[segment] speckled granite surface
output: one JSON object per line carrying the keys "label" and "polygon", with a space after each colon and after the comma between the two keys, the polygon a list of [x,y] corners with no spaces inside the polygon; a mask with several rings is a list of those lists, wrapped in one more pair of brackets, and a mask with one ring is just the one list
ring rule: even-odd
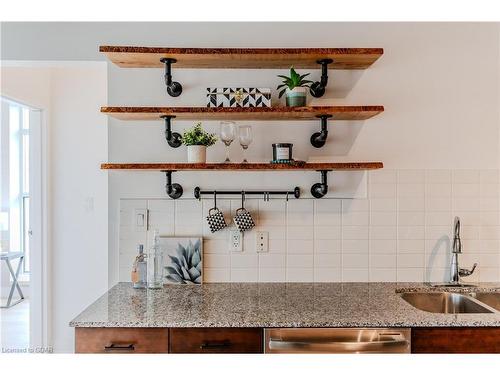
{"label": "speckled granite surface", "polygon": [[[425,284],[409,283],[231,283],[206,284],[199,286],[182,286],[170,285],[160,290],[134,290],[130,283],[119,283],[111,289],[69,323],[73,327],[392,327],[447,326],[500,326],[500,313],[470,314],[438,314],[421,311],[413,307],[402,299],[395,291],[416,291],[430,289]],[[478,287],[482,290],[500,290],[500,284],[482,284]],[[470,292],[478,288],[468,288]]]}

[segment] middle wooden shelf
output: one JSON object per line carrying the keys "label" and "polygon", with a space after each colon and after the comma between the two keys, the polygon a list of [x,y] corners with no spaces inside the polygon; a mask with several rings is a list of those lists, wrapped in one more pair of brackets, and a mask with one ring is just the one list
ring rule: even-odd
{"label": "middle wooden shelf", "polygon": [[249,120],[259,120],[263,121],[272,120],[284,121],[289,120],[313,120],[323,116],[328,116],[330,120],[352,120],[356,121],[368,119],[384,111],[384,107],[379,105],[355,106],[342,105],[340,106],[318,106],[296,107],[219,107],[215,108],[207,107],[154,107],[150,106],[146,107],[117,107],[111,106],[101,107],[101,112],[117,119],[134,121],[139,120],[159,120],[161,116],[172,116],[179,120],[238,120],[242,121]]}

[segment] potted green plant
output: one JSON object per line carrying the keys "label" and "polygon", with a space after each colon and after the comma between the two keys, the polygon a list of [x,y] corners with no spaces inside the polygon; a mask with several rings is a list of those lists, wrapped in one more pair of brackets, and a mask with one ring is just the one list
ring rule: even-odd
{"label": "potted green plant", "polygon": [[278,75],[278,77],[283,78],[283,83],[278,86],[277,89],[280,90],[279,95],[280,99],[286,91],[286,106],[306,106],[306,98],[307,90],[313,82],[305,79],[310,73],[300,75],[291,67],[289,77],[282,75]]}
{"label": "potted green plant", "polygon": [[185,131],[182,136],[181,140],[183,144],[187,146],[188,156],[188,163],[206,163],[206,148],[215,144],[217,140],[217,135],[206,132],[202,127],[201,122],[198,122],[194,127]]}

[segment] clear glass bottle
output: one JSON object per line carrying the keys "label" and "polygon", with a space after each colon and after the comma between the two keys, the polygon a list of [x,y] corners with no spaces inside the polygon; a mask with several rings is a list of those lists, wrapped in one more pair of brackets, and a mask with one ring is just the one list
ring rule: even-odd
{"label": "clear glass bottle", "polygon": [[138,254],[135,259],[133,272],[137,273],[133,278],[133,287],[137,289],[141,289],[146,288],[147,284],[147,263],[146,261],[147,257],[144,253],[144,248],[142,244],[138,244]]}
{"label": "clear glass bottle", "polygon": [[159,289],[163,287],[163,256],[160,245],[159,240],[159,231],[155,229],[153,236],[153,244],[150,248],[149,253],[147,257],[147,285],[149,289]]}

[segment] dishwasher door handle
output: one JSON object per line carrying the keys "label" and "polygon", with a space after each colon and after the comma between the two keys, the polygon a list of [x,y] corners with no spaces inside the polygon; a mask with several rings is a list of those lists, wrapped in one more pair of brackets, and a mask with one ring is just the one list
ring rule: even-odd
{"label": "dishwasher door handle", "polygon": [[282,351],[315,352],[340,353],[357,352],[391,352],[391,349],[395,349],[408,346],[409,342],[403,335],[393,340],[369,341],[362,342],[348,341],[294,341],[286,341],[270,338],[268,345],[270,350]]}

